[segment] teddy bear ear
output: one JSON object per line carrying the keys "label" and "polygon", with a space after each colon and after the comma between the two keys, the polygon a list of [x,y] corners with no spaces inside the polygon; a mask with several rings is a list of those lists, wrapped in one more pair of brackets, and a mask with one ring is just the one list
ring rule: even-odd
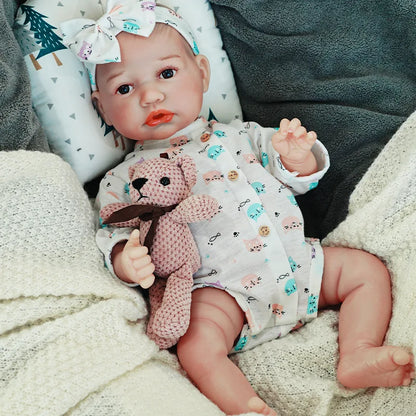
{"label": "teddy bear ear", "polygon": [[197,176],[196,165],[193,159],[193,158],[188,155],[181,155],[183,156],[179,156],[175,159],[177,166],[181,168],[183,172],[186,182],[190,190],[194,185],[195,185],[197,180]]}
{"label": "teddy bear ear", "polygon": [[138,164],[136,163],[134,164],[129,166],[128,172],[130,180],[131,179],[134,177],[135,173],[138,168]]}

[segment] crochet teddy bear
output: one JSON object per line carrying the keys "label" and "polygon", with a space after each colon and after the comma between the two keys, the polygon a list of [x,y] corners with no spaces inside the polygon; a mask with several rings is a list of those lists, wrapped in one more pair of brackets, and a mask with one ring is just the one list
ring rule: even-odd
{"label": "crochet teddy bear", "polygon": [[191,292],[193,284],[193,275],[201,266],[198,250],[188,225],[189,223],[211,218],[220,210],[216,199],[208,195],[194,195],[190,192],[197,179],[197,173],[194,160],[190,156],[184,155],[171,160],[160,158],[156,158],[132,165],[129,169],[129,191],[131,203],[113,203],[101,208],[100,215],[104,223],[122,227],[139,227],[141,244],[147,246],[155,268],[156,281],[149,287],[150,315],[146,333],[162,348],[169,348],[175,344],[188,328],[190,316]]}

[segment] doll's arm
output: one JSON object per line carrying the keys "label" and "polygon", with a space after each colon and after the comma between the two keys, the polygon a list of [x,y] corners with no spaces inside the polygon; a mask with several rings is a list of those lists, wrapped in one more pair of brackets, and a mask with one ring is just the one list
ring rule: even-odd
{"label": "doll's arm", "polygon": [[192,195],[184,200],[171,212],[167,214],[172,221],[184,224],[209,219],[218,213],[219,209],[219,205],[216,199],[209,195],[202,194],[200,195]]}
{"label": "doll's arm", "polygon": [[136,283],[145,289],[150,287],[156,278],[153,274],[155,267],[148,253],[148,249],[140,244],[139,234],[139,230],[134,230],[130,236],[129,240],[116,244],[113,249],[111,257],[114,271],[118,278],[128,283]]}
{"label": "doll's arm", "polygon": [[308,132],[301,124],[299,119],[295,118],[291,120],[282,119],[279,128],[272,138],[272,144],[275,150],[280,154],[280,158],[285,168],[291,172],[298,172],[298,176],[307,176],[317,172],[318,168],[317,162],[315,157],[311,150],[312,147],[316,141],[317,137],[316,133],[312,131]]}

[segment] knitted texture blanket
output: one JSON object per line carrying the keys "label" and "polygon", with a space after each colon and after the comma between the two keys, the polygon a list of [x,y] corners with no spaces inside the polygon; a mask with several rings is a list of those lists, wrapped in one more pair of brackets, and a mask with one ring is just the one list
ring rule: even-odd
{"label": "knitted texture blanket", "polygon": [[[0,414],[7,416],[46,416],[65,415],[78,416],[187,415],[212,416],[224,415],[192,385],[181,370],[174,354],[159,351],[145,335],[147,308],[141,293],[114,281],[103,265],[101,255],[95,245],[95,217],[88,198],[69,166],[53,154],[22,151],[0,153],[0,208],[2,215],[2,232],[0,243]],[[348,217],[325,239],[324,244],[363,248],[380,256],[390,268],[393,284],[394,310],[386,342],[415,349],[416,279],[412,278],[416,265],[414,229],[416,222],[416,112],[400,128],[367,172],[352,194]],[[317,319],[295,332],[246,352],[232,356],[260,395],[282,415],[414,415],[416,402],[416,382],[409,387],[386,389],[346,390],[336,382],[337,344],[337,310],[328,310],[320,313]]]}

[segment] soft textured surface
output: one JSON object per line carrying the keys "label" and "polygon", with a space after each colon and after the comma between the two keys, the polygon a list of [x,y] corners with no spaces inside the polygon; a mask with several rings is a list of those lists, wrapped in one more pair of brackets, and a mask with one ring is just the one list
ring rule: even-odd
{"label": "soft textured surface", "polygon": [[416,61],[413,56],[416,49],[416,33],[415,29],[416,2],[412,0],[316,0],[301,1],[272,0],[210,0],[217,19],[225,47],[232,65],[245,120],[253,120],[265,125],[277,125],[281,117],[299,117],[309,129],[317,131],[319,138],[328,149],[331,157],[331,168],[316,190],[299,198],[309,236],[322,238],[346,217],[349,195],[371,163],[399,126],[416,109]]}
{"label": "soft textured surface", "polygon": [[177,372],[176,362],[166,354],[158,354],[156,345],[145,336],[143,319],[147,314],[145,302],[136,290],[128,288],[113,279],[103,266],[102,257],[95,244],[94,216],[88,199],[71,168],[55,155],[36,152],[0,152],[0,208],[4,230],[0,243],[0,413],[5,416],[92,415],[96,416],[149,415],[196,415],[192,409],[199,408],[203,414],[220,414],[208,400],[201,400],[199,392]]}
{"label": "soft textured surface", "polygon": [[[0,390],[1,414],[7,416],[53,416],[57,415],[88,416],[156,416],[214,416],[223,414],[199,393],[180,371],[175,357],[167,352],[161,353],[145,335],[146,306],[139,292],[117,283],[103,267],[101,256],[94,242],[94,216],[87,197],[69,166],[54,155],[37,152],[0,152],[0,210],[2,214],[2,235],[0,242]],[[326,240],[325,244],[339,244],[366,249],[382,257],[391,271],[393,285],[394,309],[387,343],[409,346],[415,353],[416,287],[414,276],[416,265],[414,230],[416,222],[416,112],[407,120],[366,174],[352,195],[349,216]],[[261,396],[283,416],[305,416],[390,415],[414,416],[416,402],[416,382],[407,388],[375,389],[347,391],[338,385],[335,378],[337,355],[337,311],[322,311],[317,319],[294,333],[233,357]]]}
{"label": "soft textured surface", "polygon": [[46,138],[32,109],[29,79],[27,72],[19,46],[16,41],[12,29],[17,5],[15,0],[0,0],[0,16],[1,38],[0,61],[0,150],[11,150],[20,149],[41,150],[45,151],[49,149]]}

